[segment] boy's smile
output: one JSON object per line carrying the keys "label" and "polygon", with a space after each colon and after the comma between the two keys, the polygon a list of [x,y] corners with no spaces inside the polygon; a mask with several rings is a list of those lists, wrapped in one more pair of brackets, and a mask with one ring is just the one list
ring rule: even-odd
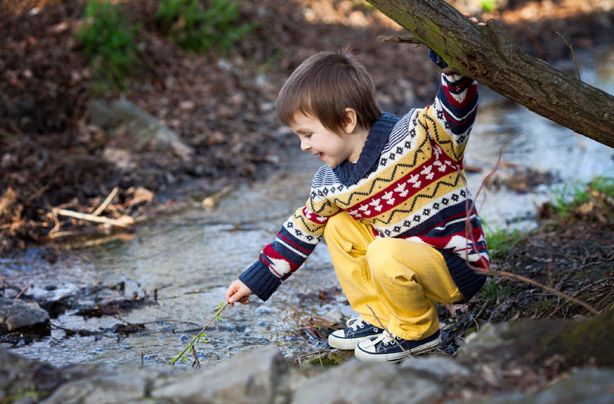
{"label": "boy's smile", "polygon": [[294,115],[293,123],[289,126],[300,140],[300,146],[303,151],[317,156],[326,164],[330,167],[334,168],[346,160],[353,162],[357,162],[368,133],[365,129],[354,132],[356,125],[351,123],[345,126],[345,130],[338,133],[330,130],[323,126],[319,119],[299,112]]}

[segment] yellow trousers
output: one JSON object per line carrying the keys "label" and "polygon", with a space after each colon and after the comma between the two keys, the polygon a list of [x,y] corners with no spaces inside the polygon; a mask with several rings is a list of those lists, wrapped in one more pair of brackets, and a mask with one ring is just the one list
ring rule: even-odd
{"label": "yellow trousers", "polygon": [[[428,337],[438,330],[439,324],[436,308],[433,303],[451,303],[461,301],[463,297],[452,278],[442,255],[434,248],[424,244],[408,240],[391,238],[375,238],[371,227],[360,223],[343,211],[328,219],[324,233],[324,237],[329,249],[336,274],[342,289],[352,308],[372,325],[381,326],[380,321],[393,334],[403,339],[416,340]],[[370,309],[375,312],[376,318]]]}

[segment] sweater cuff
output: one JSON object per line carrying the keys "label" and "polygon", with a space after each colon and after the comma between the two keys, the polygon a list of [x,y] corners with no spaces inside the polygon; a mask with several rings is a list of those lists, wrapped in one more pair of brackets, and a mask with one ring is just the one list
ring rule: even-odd
{"label": "sweater cuff", "polygon": [[266,301],[276,290],[281,283],[281,280],[272,274],[270,270],[263,264],[259,261],[257,261],[239,276],[239,280],[249,287],[251,291],[264,301]]}
{"label": "sweater cuff", "polygon": [[448,67],[448,65],[439,54],[438,54],[433,50],[429,48],[429,57],[433,63],[435,63],[439,68],[444,69]]}

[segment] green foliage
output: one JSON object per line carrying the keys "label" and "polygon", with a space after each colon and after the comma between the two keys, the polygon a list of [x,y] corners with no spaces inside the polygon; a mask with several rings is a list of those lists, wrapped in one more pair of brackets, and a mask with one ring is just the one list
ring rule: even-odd
{"label": "green foliage", "polygon": [[552,204],[557,215],[563,218],[567,218],[574,208],[590,201],[591,195],[595,192],[602,194],[610,198],[614,197],[614,177],[596,177],[586,185],[578,183],[572,184],[565,184],[560,188],[552,191]]}
{"label": "green foliage", "polygon": [[205,331],[208,327],[213,321],[218,321],[222,319],[221,314],[223,310],[227,307],[228,303],[224,301],[215,306],[213,315],[207,322],[199,332],[198,334],[194,336],[182,351],[175,356],[170,359],[169,362],[171,365],[175,365],[180,359],[183,363],[189,362],[189,358],[185,356],[189,351],[195,352],[195,344],[200,342],[201,343],[206,343],[210,342],[206,339],[206,335]]}
{"label": "green foliage", "polygon": [[29,386],[24,388],[19,389],[14,395],[5,397],[0,397],[0,403],[8,402],[6,403],[17,402],[37,402],[40,400],[39,393],[34,385]]}
{"label": "green foliage", "polygon": [[109,90],[117,91],[125,89],[127,78],[133,74],[133,68],[137,61],[137,49],[135,41],[139,28],[129,22],[119,4],[113,4],[106,0],[88,0],[84,13],[84,23],[76,33],[76,37],[93,71],[94,79],[94,90],[98,92]]}
{"label": "green foliage", "polygon": [[484,12],[491,12],[497,9],[499,5],[499,0],[481,0],[480,3],[481,10]]}
{"label": "green foliage", "polygon": [[239,24],[240,13],[237,2],[233,0],[211,0],[209,7],[205,9],[198,0],[162,0],[156,16],[158,22],[162,28],[177,45],[189,51],[200,53],[213,49],[220,50],[224,52],[230,51],[236,42],[253,29],[253,24]]}
{"label": "green foliage", "polygon": [[489,278],[480,292],[480,296],[485,300],[491,302],[496,302],[500,298],[507,296],[511,293],[511,288],[508,286],[502,286],[498,284],[497,280],[493,278]]}
{"label": "green foliage", "polygon": [[485,226],[485,237],[488,245],[489,253],[492,258],[498,258],[503,256],[513,247],[526,237],[526,234],[516,229],[512,230],[500,229],[491,230],[489,226]]}

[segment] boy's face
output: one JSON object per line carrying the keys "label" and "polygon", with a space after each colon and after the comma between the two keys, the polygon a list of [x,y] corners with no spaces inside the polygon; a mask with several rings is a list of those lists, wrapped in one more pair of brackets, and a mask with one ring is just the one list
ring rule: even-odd
{"label": "boy's face", "polygon": [[300,146],[303,151],[319,157],[324,163],[333,168],[349,158],[353,151],[353,147],[348,140],[348,133],[338,133],[331,131],[323,126],[320,121],[316,118],[299,112],[294,115],[294,119],[290,127],[300,140]]}

